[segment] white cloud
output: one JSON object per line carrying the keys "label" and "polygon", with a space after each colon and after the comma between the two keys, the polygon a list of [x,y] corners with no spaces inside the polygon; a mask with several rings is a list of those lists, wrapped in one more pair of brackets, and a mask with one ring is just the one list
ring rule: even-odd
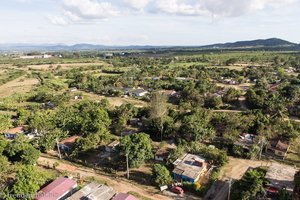
{"label": "white cloud", "polygon": [[[136,11],[143,11],[138,14],[146,13],[150,14],[161,13],[169,15],[194,16],[213,16],[214,18],[235,17],[268,8],[277,8],[297,2],[298,0],[110,0],[62,0],[62,9],[63,11],[60,16],[52,16],[47,18],[54,24],[64,25],[68,23],[94,23],[100,20],[103,20],[118,16],[123,16],[132,14],[136,14]],[[21,1],[31,1],[29,0],[18,0]]]}
{"label": "white cloud", "polygon": [[160,12],[161,12],[169,14],[186,15],[203,15],[206,11],[207,10],[203,9],[199,3],[188,3],[184,1],[176,0],[156,0],[155,3],[155,7],[159,13]]}
{"label": "white cloud", "polygon": [[54,15],[51,15],[47,16],[48,20],[53,24],[55,25],[59,25],[63,26],[64,25],[68,25],[68,23],[63,17]]}
{"label": "white cloud", "polygon": [[123,0],[125,4],[129,5],[128,6],[137,10],[142,10],[149,4],[150,0]]}
{"label": "white cloud", "polygon": [[251,12],[262,10],[268,7],[279,7],[287,5],[295,2],[297,0],[225,0],[201,0],[199,1],[203,8],[215,16],[223,17],[227,17],[238,16]]}
{"label": "white cloud", "polygon": [[85,19],[92,19],[90,20],[105,19],[113,16],[117,16],[120,12],[109,2],[102,2],[94,0],[64,0],[63,2],[63,6],[66,11],[67,15],[72,19],[78,18]]}
{"label": "white cloud", "polygon": [[159,12],[168,14],[183,15],[199,15],[201,16],[209,14],[218,17],[226,17],[239,16],[247,13],[256,11],[264,9],[268,7],[275,7],[277,8],[283,6],[288,5],[299,0],[154,0],[155,8],[154,12]]}

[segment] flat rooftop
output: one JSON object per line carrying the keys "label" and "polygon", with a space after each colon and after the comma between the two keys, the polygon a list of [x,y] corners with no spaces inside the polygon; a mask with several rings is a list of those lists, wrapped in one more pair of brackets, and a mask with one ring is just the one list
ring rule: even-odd
{"label": "flat rooftop", "polygon": [[293,191],[293,184],[294,176],[297,171],[294,167],[277,163],[273,162],[270,166],[266,175],[266,178],[269,182],[270,180],[270,185],[272,185],[274,187],[281,189],[281,188],[285,188],[289,191]]}
{"label": "flat rooftop", "polygon": [[195,179],[197,178],[203,169],[206,164],[207,164],[204,158],[198,155],[190,154],[185,154],[174,162],[173,164],[176,166],[172,173],[174,173],[182,175]]}

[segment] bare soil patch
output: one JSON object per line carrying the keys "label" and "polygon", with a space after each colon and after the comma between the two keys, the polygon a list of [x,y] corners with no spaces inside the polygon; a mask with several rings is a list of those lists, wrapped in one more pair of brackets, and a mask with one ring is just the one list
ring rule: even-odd
{"label": "bare soil patch", "polygon": [[255,168],[265,166],[271,166],[269,165],[273,162],[252,160],[241,159],[230,157],[229,159],[229,163],[224,167],[222,169],[220,175],[221,180],[226,180],[230,178],[237,180],[241,179],[242,177],[249,167]]}

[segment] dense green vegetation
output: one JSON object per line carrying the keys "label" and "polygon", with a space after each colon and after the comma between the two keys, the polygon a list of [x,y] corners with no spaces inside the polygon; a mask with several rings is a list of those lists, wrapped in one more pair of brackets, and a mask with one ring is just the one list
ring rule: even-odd
{"label": "dense green vegetation", "polygon": [[[1,84],[20,77],[37,79],[39,83],[31,88],[30,92],[22,95],[16,94],[1,99],[0,129],[3,133],[12,127],[23,125],[28,133],[32,133],[36,137],[29,139],[20,134],[12,141],[7,142],[3,137],[0,141],[0,157],[1,187],[5,192],[33,194],[50,179],[48,175],[42,176],[38,168],[33,166],[42,151],[57,150],[56,142],[72,136],[78,136],[71,150],[63,153],[65,159],[95,167],[108,172],[125,171],[119,167],[124,164],[127,155],[130,168],[142,167],[146,164],[151,165],[152,173],[151,181],[158,186],[171,183],[170,172],[173,162],[184,153],[193,153],[205,157],[211,166],[215,166],[206,185],[184,185],[199,195],[203,195],[218,176],[221,169],[228,161],[228,155],[250,159],[257,159],[269,149],[272,140],[280,140],[293,145],[300,138],[300,127],[298,121],[291,120],[300,116],[300,55],[296,52],[249,51],[245,52],[221,52],[217,51],[205,52],[175,52],[165,55],[163,51],[155,55],[141,52],[116,53],[111,59],[101,59],[103,52],[89,52],[61,53],[62,58],[23,60],[7,56],[0,59],[0,64],[5,70],[0,77]],[[239,199],[252,199],[261,189],[263,182],[263,172],[259,170],[249,170],[241,181],[234,183],[240,187]],[[158,143],[171,142],[178,146],[171,151],[166,165],[153,163],[153,155]],[[105,145],[114,140],[120,140],[120,146],[105,160],[94,155],[102,155]],[[246,148],[238,143],[245,132],[256,137],[252,144]],[[299,148],[294,148],[295,160],[287,159],[284,161],[299,165]],[[133,95],[137,88],[147,91],[146,96]],[[60,66],[66,64],[82,63],[76,67]],[[253,191],[246,192],[246,184],[251,184]],[[21,181],[26,176],[26,183]],[[44,68],[40,65],[51,65]],[[172,94],[167,94],[171,90]]]}

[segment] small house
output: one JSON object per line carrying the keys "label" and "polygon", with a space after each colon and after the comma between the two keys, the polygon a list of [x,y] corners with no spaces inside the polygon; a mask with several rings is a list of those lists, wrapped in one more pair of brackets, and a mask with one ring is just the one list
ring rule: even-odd
{"label": "small house", "polygon": [[137,200],[135,197],[129,194],[125,193],[118,193],[117,195],[112,198],[112,200]]}
{"label": "small house", "polygon": [[105,151],[107,152],[111,152],[109,153],[116,151],[116,148],[119,146],[120,142],[116,140],[110,143],[106,146],[105,147]]}
{"label": "small house", "polygon": [[244,133],[240,134],[238,139],[234,144],[234,145],[242,147],[245,151],[247,151],[251,150],[251,148],[256,142],[257,144],[256,136],[252,134]]}
{"label": "small house", "polygon": [[75,146],[74,145],[77,138],[78,140],[79,136],[72,136],[70,137],[65,139],[60,142],[59,143],[58,145],[60,149],[61,150],[66,152],[67,151],[73,150],[71,149]]}
{"label": "small house", "polygon": [[168,150],[169,149],[159,149],[155,154],[155,160],[157,161],[166,162],[169,157],[170,153]]}
{"label": "small house", "polygon": [[60,177],[49,184],[43,188],[36,194],[35,199],[36,200],[58,200],[63,199],[74,192],[77,186],[77,185],[76,181],[73,180],[68,178]]}
{"label": "small house", "polygon": [[176,93],[176,91],[174,90],[160,90],[159,93],[162,93],[160,94],[164,95],[168,97],[171,97],[175,95]]}
{"label": "small house", "polygon": [[277,139],[270,141],[270,143],[271,145],[269,149],[276,155],[283,158],[283,160],[286,156],[289,149],[290,144],[289,143],[289,142]]}
{"label": "small house", "polygon": [[131,135],[136,133],[139,131],[132,129],[126,129],[122,131],[121,132],[121,137],[128,136],[126,135]]}
{"label": "small house", "polygon": [[129,124],[132,126],[142,126],[143,125],[140,118],[133,118],[129,120]]}
{"label": "small house", "polygon": [[201,177],[205,175],[208,170],[208,164],[204,158],[200,156],[192,154],[185,154],[174,162],[173,164],[175,168],[172,173],[173,177],[173,179],[179,182],[188,182],[195,183],[199,181]]}
{"label": "small house", "polygon": [[139,89],[137,89],[132,92],[132,95],[136,97],[142,97],[144,96],[149,92],[141,88]]}
{"label": "small house", "polygon": [[24,134],[25,130],[24,131],[24,126],[18,126],[20,127],[16,127],[4,132],[4,137],[7,139],[11,139],[9,140],[16,139],[14,138],[18,135],[16,134]]}

